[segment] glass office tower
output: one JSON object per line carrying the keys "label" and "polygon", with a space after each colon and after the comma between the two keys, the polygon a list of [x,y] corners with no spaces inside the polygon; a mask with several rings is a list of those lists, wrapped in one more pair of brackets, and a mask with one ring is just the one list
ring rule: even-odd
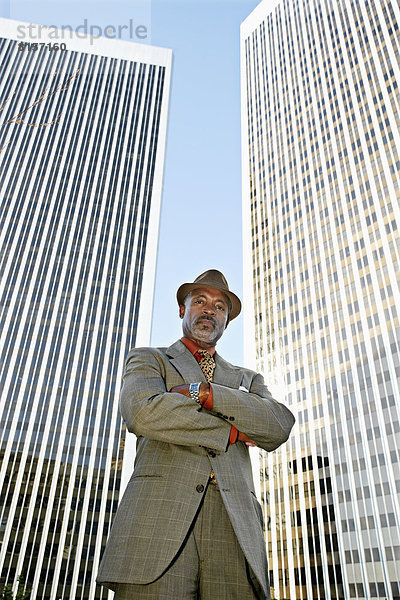
{"label": "glass office tower", "polygon": [[400,94],[398,84],[400,80],[400,4],[385,0],[288,0],[269,2],[263,1],[241,26],[244,252],[246,347],[247,360],[263,371],[272,389],[298,416],[290,442],[272,454],[260,453],[261,496],[266,520],[266,537],[273,597],[283,599],[400,598],[400,506],[399,283]]}
{"label": "glass office tower", "polygon": [[24,579],[33,599],[97,599],[107,597],[107,591],[95,584],[97,568],[121,493],[121,479],[133,466],[132,455],[126,456],[125,434],[117,408],[125,355],[132,346],[149,342],[171,69],[171,51],[117,40],[72,36],[55,41],[43,27],[40,40],[29,40],[27,25],[0,19],[0,336],[1,500],[0,545],[1,585],[14,584],[19,575]]}

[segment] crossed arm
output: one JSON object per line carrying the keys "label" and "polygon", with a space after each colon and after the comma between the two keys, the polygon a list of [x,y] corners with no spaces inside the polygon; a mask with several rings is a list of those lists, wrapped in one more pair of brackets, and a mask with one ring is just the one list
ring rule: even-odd
{"label": "crossed arm", "polygon": [[[199,401],[202,406],[206,406],[208,408],[206,405],[210,397],[211,387],[209,383],[202,382],[200,385],[199,394]],[[236,430],[238,434],[233,438],[235,443],[241,441],[252,447],[256,447],[257,445],[254,441],[249,438],[245,433]],[[190,398],[189,384],[182,385],[176,386],[170,389],[170,393],[180,393]]]}
{"label": "crossed arm", "polygon": [[[158,356],[156,350],[143,348],[132,350],[128,356],[120,398],[121,413],[129,431],[151,439],[186,446],[205,446],[224,452],[228,446],[232,423],[244,436],[239,441],[252,441],[257,445],[267,450],[273,450],[286,441],[294,422],[293,414],[283,405],[274,400],[263,382],[262,376],[255,374],[248,393],[213,383],[213,409],[198,411],[198,404],[188,394],[188,386],[178,386],[167,391],[165,381],[165,370],[164,357]],[[201,394],[206,394],[208,384],[204,384]]]}

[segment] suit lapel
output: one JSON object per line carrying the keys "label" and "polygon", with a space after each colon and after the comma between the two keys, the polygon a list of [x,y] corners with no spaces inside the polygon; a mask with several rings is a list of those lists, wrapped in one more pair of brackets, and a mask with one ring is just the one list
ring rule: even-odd
{"label": "suit lapel", "polygon": [[166,354],[171,357],[170,362],[182,376],[186,383],[199,382],[205,382],[206,380],[204,374],[195,358],[180,340],[171,345],[166,351]]}
{"label": "suit lapel", "polygon": [[243,375],[241,369],[232,365],[226,361],[217,353],[214,355],[216,366],[214,374],[214,382],[225,386],[234,389],[238,389],[241,383],[242,375]]}

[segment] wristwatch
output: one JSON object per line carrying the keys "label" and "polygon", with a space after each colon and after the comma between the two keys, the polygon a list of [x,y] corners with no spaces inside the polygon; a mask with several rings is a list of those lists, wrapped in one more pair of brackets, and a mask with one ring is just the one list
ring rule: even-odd
{"label": "wristwatch", "polygon": [[189,393],[192,399],[196,401],[200,406],[202,406],[200,401],[199,398],[199,393],[201,382],[196,382],[198,383],[191,383],[189,386]]}

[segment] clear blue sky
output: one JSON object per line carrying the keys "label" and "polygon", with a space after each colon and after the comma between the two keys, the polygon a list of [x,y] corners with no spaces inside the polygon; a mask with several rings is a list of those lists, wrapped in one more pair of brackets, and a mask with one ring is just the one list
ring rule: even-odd
{"label": "clear blue sky", "polygon": [[[206,269],[212,267],[222,270],[227,276],[231,289],[241,296],[242,286],[241,172],[240,89],[239,32],[240,24],[259,2],[255,0],[236,0],[204,1],[182,0],[173,2],[159,0],[152,3],[152,44],[173,48],[174,53],[171,98],[162,208],[152,336],[152,345],[166,344],[180,335],[180,321],[177,317],[175,290],[181,282],[189,281]],[[228,360],[236,364],[243,363],[243,324],[241,315],[230,325],[218,345],[219,352]]]}
{"label": "clear blue sky", "polygon": [[[218,268],[224,272],[232,290],[242,297],[241,171],[240,124],[240,87],[239,32],[240,24],[257,5],[260,0],[111,0],[107,2],[92,0],[51,0],[0,0],[1,15],[38,24],[75,27],[82,24],[103,26],[146,23],[149,33],[147,43],[172,49],[174,55],[160,231],[151,345],[169,345],[182,333],[175,297],[177,287],[209,268]],[[241,315],[231,324],[218,346],[220,353],[233,363],[243,364],[243,323]],[[125,31],[122,39],[129,39]]]}

